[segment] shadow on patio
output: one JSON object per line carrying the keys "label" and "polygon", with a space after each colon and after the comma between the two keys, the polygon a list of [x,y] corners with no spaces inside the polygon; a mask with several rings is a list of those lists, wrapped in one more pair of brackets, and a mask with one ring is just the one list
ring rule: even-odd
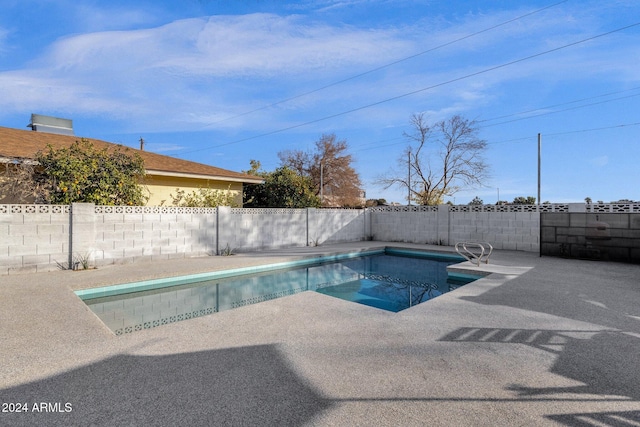
{"label": "shadow on patio", "polygon": [[[598,395],[604,400],[640,401],[640,368],[637,357],[640,352],[640,338],[634,334],[608,330],[556,330],[462,327],[444,336],[439,341],[463,343],[521,344],[554,353],[557,357],[549,372],[580,383],[575,385],[560,387],[534,387],[521,384],[513,384],[507,389],[516,393],[520,399],[572,399],[577,395]],[[635,426],[640,419],[640,410],[620,412],[584,413],[553,415],[545,416],[557,422],[574,426]]]}
{"label": "shadow on patio", "polygon": [[[7,425],[211,425],[301,425],[332,405],[309,386],[292,370],[289,363],[273,344],[256,346],[158,356],[120,355],[45,379],[2,390],[2,402],[27,403],[29,413],[2,414],[2,424]],[[37,413],[32,411],[34,403],[59,403],[56,413]],[[71,404],[71,412],[64,412],[66,403]]]}

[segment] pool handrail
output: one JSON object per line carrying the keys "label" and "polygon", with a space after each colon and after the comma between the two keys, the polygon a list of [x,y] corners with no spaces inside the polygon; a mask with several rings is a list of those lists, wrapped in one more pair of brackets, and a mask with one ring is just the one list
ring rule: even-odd
{"label": "pool handrail", "polygon": [[488,242],[459,242],[455,244],[456,252],[472,263],[479,266],[481,262],[488,264],[491,255],[494,247]]}

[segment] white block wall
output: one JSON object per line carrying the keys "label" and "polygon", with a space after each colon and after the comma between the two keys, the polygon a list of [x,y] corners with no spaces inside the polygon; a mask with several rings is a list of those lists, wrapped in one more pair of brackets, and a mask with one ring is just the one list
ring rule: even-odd
{"label": "white block wall", "polygon": [[70,230],[69,224],[70,216],[69,206],[33,205],[0,205],[0,275],[46,271],[58,269],[58,262],[62,265],[68,265],[69,260]]}
{"label": "white block wall", "polygon": [[348,209],[309,209],[309,244],[312,245],[326,243],[334,243],[366,240],[368,233],[365,221],[366,215],[366,211],[362,210]]}
{"label": "white block wall", "polygon": [[267,209],[203,208],[104,206],[89,204],[75,204],[71,206],[43,205],[0,205],[0,275],[29,272],[48,271],[71,265],[76,257],[88,257],[93,265],[132,262],[143,259],[159,259],[220,254],[227,246],[238,252],[284,247],[367,240],[452,245],[461,241],[488,241],[497,249],[539,251],[540,215],[545,212],[640,212],[640,204],[615,204],[607,205],[561,204],[534,206],[521,205],[439,206],[435,207],[421,206],[386,207],[363,210],[333,209]]}
{"label": "white block wall", "polygon": [[[94,223],[94,237],[92,246],[83,249],[92,254],[95,265],[138,261],[142,259],[158,260],[191,256],[214,255],[216,250],[216,208],[191,209],[187,208],[175,208],[135,209],[128,207],[95,206]],[[78,245],[73,245],[77,252]]]}
{"label": "white block wall", "polygon": [[457,242],[472,241],[488,242],[497,249],[539,252],[540,212],[451,212],[450,217],[450,234],[449,241],[451,245]]}
{"label": "white block wall", "polygon": [[219,215],[218,238],[219,250],[223,251],[227,246],[237,252],[243,252],[268,248],[275,248],[301,246],[307,246],[307,209],[279,209],[239,208],[219,207]]}
{"label": "white block wall", "polygon": [[446,245],[453,246],[456,242],[475,241],[483,241],[491,243],[496,249],[531,251],[539,251],[540,213],[535,206],[511,206],[505,207],[497,206],[455,206],[441,205],[436,207],[424,206],[408,206],[377,208],[372,209],[372,227],[374,240]]}
{"label": "white block wall", "polygon": [[445,210],[444,214],[439,215],[438,207],[401,206],[373,210],[371,214],[371,227],[373,240],[417,243],[430,244],[438,244],[440,239],[439,234],[439,217],[448,215]]}

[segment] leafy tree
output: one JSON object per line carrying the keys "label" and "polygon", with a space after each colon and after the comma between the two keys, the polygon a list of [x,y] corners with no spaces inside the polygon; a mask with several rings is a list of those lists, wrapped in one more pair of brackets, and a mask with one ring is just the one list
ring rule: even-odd
{"label": "leafy tree", "polygon": [[173,206],[194,207],[212,207],[225,206],[238,207],[235,195],[230,192],[230,188],[226,191],[219,190],[206,187],[188,193],[184,190],[176,188],[176,196],[170,195]]}
{"label": "leafy tree", "polygon": [[261,162],[256,160],[251,159],[250,161],[251,169],[243,172],[244,173],[251,175],[260,176],[264,176],[265,172],[260,170],[261,168]]}
{"label": "leafy tree", "polygon": [[471,205],[482,205],[484,204],[483,200],[477,196],[467,204]]}
{"label": "leafy tree", "polygon": [[36,160],[42,168],[43,179],[48,183],[48,202],[54,204],[69,204],[75,202],[92,202],[99,205],[142,205],[146,203],[147,198],[140,183],[145,174],[143,159],[136,153],[129,153],[120,146],[110,149],[96,149],[88,139],[84,139],[75,142],[67,148],[54,149],[49,145],[46,151],[37,153]]}
{"label": "leafy tree", "polygon": [[243,198],[245,207],[270,207],[293,208],[320,207],[320,199],[314,194],[312,181],[307,177],[301,176],[292,169],[285,166],[280,167],[273,172],[269,173],[258,171],[260,164],[256,162],[256,166],[255,174],[264,178],[265,182],[262,184],[245,185]]}
{"label": "leafy tree", "polygon": [[476,122],[464,118],[458,115],[431,125],[427,123],[423,113],[412,115],[410,122],[414,132],[404,134],[411,142],[398,162],[401,168],[377,180],[386,188],[393,186],[407,189],[409,201],[414,201],[422,205],[435,205],[443,203],[444,196],[451,196],[466,187],[480,186],[488,175],[489,167],[482,157],[488,143],[478,137],[479,129]]}
{"label": "leafy tree", "polygon": [[532,196],[524,197],[520,196],[515,198],[514,199],[512,203],[515,204],[534,205],[536,202],[536,198]]}
{"label": "leafy tree", "polygon": [[585,199],[584,199],[586,204],[590,204],[592,203],[592,199],[589,197],[585,197]]}
{"label": "leafy tree", "polygon": [[36,154],[35,161],[17,163],[7,172],[12,175],[3,182],[3,196],[9,196],[19,200],[35,201],[36,203],[69,204],[76,202],[90,202],[101,205],[142,205],[146,203],[145,190],[140,184],[145,174],[143,159],[137,154],[128,152],[120,146],[110,149],[96,149],[89,140],[83,139],[65,148],[55,149],[50,146]]}
{"label": "leafy tree", "polygon": [[352,166],[353,160],[351,155],[347,154],[348,146],[345,140],[337,140],[336,134],[324,134],[315,144],[315,152],[307,152],[299,150],[285,151],[278,153],[282,165],[293,169],[300,175],[310,179],[316,196],[323,196],[323,206],[362,206],[362,197],[361,182],[358,174]]}

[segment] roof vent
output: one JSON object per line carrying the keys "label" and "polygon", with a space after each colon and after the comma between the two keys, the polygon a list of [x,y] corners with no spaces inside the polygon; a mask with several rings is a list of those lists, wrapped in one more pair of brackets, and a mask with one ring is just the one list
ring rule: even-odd
{"label": "roof vent", "polygon": [[31,114],[31,123],[26,127],[31,127],[33,131],[73,136],[74,134],[72,120],[68,119],[57,118],[49,116],[35,114]]}

